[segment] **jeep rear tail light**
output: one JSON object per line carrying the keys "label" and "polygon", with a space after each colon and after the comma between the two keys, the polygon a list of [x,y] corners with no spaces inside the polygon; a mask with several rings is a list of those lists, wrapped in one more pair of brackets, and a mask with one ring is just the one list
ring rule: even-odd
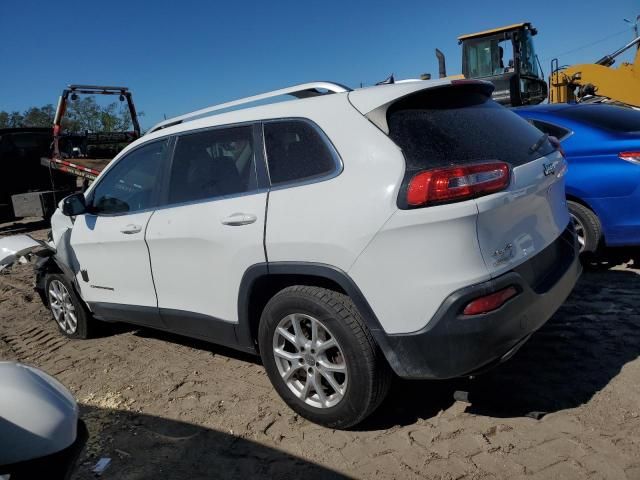
{"label": "jeep rear tail light", "polygon": [[497,192],[503,190],[509,185],[510,177],[510,169],[508,164],[503,162],[489,162],[455,167],[441,168],[423,171],[414,175],[409,182],[407,189],[407,204],[412,207],[419,207],[434,204],[439,204],[465,200]]}
{"label": "jeep rear tail light", "polygon": [[475,299],[468,304],[463,311],[463,315],[476,315],[490,312],[499,308],[510,299],[519,294],[515,287],[511,286],[497,292]]}
{"label": "jeep rear tail light", "polygon": [[619,153],[619,158],[636,164],[640,164],[640,151],[631,151],[629,152],[623,152]]}

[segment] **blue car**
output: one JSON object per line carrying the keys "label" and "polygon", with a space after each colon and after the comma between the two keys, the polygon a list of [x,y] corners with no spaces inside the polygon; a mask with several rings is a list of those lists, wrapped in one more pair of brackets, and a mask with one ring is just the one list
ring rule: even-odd
{"label": "blue car", "polygon": [[550,104],[516,108],[512,110],[544,132],[559,139],[569,164],[566,180],[566,193],[570,212],[575,223],[582,251],[596,253],[602,246],[640,246],[640,111],[620,106],[592,103],[588,104]]}

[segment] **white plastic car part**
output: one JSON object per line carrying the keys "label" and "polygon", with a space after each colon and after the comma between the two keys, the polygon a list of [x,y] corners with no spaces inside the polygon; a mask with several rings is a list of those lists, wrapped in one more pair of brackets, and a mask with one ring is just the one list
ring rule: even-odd
{"label": "white plastic car part", "polygon": [[0,362],[0,466],[7,465],[43,457],[63,450],[73,444],[77,437],[78,414],[77,404],[70,392],[55,379],[38,369],[15,362]]}
{"label": "white plastic car part", "polygon": [[22,235],[17,235],[0,238],[0,271],[13,263],[21,257],[31,252],[36,249],[43,248],[50,248],[43,242],[35,240],[28,235],[20,234]]}

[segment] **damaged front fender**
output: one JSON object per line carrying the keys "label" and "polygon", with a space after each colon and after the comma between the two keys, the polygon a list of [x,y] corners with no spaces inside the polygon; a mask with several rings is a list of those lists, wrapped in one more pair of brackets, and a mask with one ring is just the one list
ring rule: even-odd
{"label": "damaged front fender", "polygon": [[33,256],[37,258],[34,263],[35,279],[35,289],[46,307],[48,303],[44,290],[46,276],[50,273],[59,273],[65,275],[74,286],[78,288],[75,275],[79,269],[79,264],[69,243],[72,230],[68,229],[62,232],[56,249],[51,243],[33,239],[28,235],[24,234],[0,238],[0,271],[12,265],[17,261],[26,261],[26,257]]}

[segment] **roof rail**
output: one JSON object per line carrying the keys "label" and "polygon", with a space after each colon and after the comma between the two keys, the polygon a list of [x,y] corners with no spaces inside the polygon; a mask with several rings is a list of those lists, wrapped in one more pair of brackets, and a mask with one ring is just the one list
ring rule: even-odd
{"label": "roof rail", "polygon": [[[218,111],[241,105],[284,95],[291,95],[297,98],[306,98],[323,95],[330,93],[342,93],[351,91],[351,89],[343,85],[332,82],[319,81],[301,84],[240,99],[208,107],[165,120],[157,124],[147,132],[150,133],[171,126],[176,125],[188,120]],[[326,94],[320,90],[327,90]]]}

